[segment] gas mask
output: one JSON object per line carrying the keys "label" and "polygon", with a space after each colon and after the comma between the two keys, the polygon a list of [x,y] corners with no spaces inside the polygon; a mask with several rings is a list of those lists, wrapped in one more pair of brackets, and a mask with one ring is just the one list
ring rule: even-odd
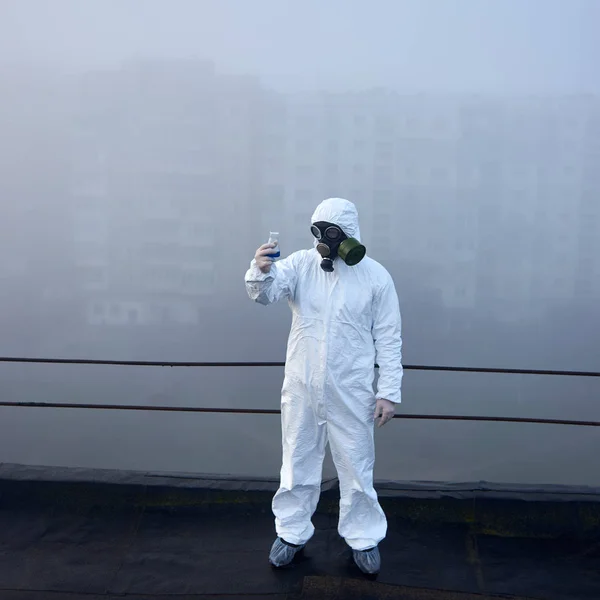
{"label": "gas mask", "polygon": [[366,253],[366,248],[357,239],[348,237],[341,228],[334,224],[322,221],[314,223],[311,227],[311,232],[318,241],[316,248],[322,258],[321,267],[325,272],[333,272],[333,262],[338,255],[348,266],[353,266],[359,263],[364,257]]}

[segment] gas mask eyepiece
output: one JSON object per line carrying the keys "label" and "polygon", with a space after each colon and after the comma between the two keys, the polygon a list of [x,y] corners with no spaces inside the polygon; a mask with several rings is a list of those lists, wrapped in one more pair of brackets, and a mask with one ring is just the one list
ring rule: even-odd
{"label": "gas mask eyepiece", "polygon": [[357,239],[348,237],[341,228],[334,224],[326,222],[316,222],[311,227],[311,231],[313,235],[318,241],[316,248],[322,258],[321,267],[325,272],[333,272],[333,262],[338,255],[348,266],[353,266],[359,263],[364,257],[366,253],[366,248]]}

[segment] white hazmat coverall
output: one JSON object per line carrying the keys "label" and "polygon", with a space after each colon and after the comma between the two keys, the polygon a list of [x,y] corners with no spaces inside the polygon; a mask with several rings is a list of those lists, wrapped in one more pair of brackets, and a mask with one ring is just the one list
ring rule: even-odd
{"label": "white hazmat coverall", "polygon": [[[396,403],[401,401],[402,363],[401,315],[393,279],[384,267],[367,256],[355,266],[348,266],[339,258],[334,259],[334,272],[325,272],[320,268],[321,257],[314,248],[296,252],[273,264],[270,273],[262,273],[253,260],[245,276],[246,288],[251,299],[265,306],[286,298],[294,315],[288,342],[281,403],[283,457],[280,486],[272,502],[278,536],[291,544],[304,545],[315,532],[311,521],[319,499],[325,450],[329,442],[340,485],[340,510],[338,531],[352,549],[361,551],[376,546],[387,534],[387,522],[373,486],[374,451],[374,414],[377,397]],[[339,226],[348,237],[360,238],[357,210],[352,202],[333,197],[321,203],[312,216],[312,222],[325,221]],[[373,390],[375,362],[379,365],[377,395]]]}

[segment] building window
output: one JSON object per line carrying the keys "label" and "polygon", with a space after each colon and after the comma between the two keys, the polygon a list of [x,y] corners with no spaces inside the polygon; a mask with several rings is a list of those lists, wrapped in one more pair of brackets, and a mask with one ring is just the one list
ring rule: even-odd
{"label": "building window", "polygon": [[442,132],[446,131],[448,129],[448,125],[446,121],[442,118],[438,117],[433,120],[433,129],[437,131]]}
{"label": "building window", "polygon": [[184,272],[182,278],[182,283],[184,288],[194,290],[202,290],[207,289],[213,283],[213,271],[209,267],[204,269],[191,269]]}
{"label": "building window", "polygon": [[313,173],[313,167],[308,165],[298,165],[296,169],[297,175],[302,177],[309,176]]}
{"label": "building window", "polygon": [[378,160],[385,161],[391,161],[393,157],[393,144],[390,142],[379,142],[377,144],[375,154]]}
{"label": "building window", "polygon": [[296,120],[296,125],[300,130],[305,131],[312,128],[314,124],[313,119],[308,115],[301,115]]}
{"label": "building window", "polygon": [[385,219],[390,216],[394,208],[393,201],[393,193],[389,190],[373,190],[373,216],[378,219]]}
{"label": "building window", "polygon": [[267,147],[273,147],[278,149],[283,147],[285,144],[285,137],[280,134],[271,133],[266,135],[265,142],[266,140]]}
{"label": "building window", "polygon": [[89,265],[81,268],[81,270],[85,284],[95,284],[104,282],[105,278],[105,273],[103,267]]}
{"label": "building window", "polygon": [[312,144],[310,140],[298,140],[296,144],[296,151],[300,153],[306,153],[310,152],[312,148]]}
{"label": "building window", "polygon": [[380,248],[384,249],[388,249],[390,245],[390,238],[386,235],[379,235],[381,236],[377,236],[377,243]]}
{"label": "building window", "polygon": [[387,152],[391,152],[393,149],[393,143],[388,141],[381,141],[376,144],[376,151],[379,153]]}
{"label": "building window", "polygon": [[391,166],[387,165],[377,165],[374,170],[374,178],[375,182],[381,185],[391,185],[393,177],[393,171]]}
{"label": "building window", "polygon": [[408,117],[405,122],[406,124],[406,128],[410,130],[412,130],[416,129],[417,125],[417,119],[414,117]]}
{"label": "building window", "polygon": [[446,169],[441,167],[434,167],[431,171],[431,177],[432,181],[436,182],[440,182],[448,180],[448,173]]}
{"label": "building window", "polygon": [[189,230],[192,236],[197,239],[200,238],[210,238],[214,231],[214,227],[210,223],[202,222],[192,222],[189,226]]}
{"label": "building window", "polygon": [[147,233],[153,236],[158,236],[162,237],[173,236],[179,233],[181,223],[175,219],[147,219],[145,223],[147,229]]}
{"label": "building window", "polygon": [[391,228],[390,215],[388,211],[380,211],[379,213],[376,207],[374,215],[377,220],[378,220],[376,224],[377,235],[389,236]]}
{"label": "building window", "polygon": [[394,123],[393,119],[386,117],[380,117],[376,119],[375,126],[375,131],[380,134],[392,134],[394,129]]}
{"label": "building window", "polygon": [[295,200],[298,202],[305,203],[303,202],[308,202],[312,199],[313,195],[311,191],[306,189],[298,189],[295,193]]}
{"label": "building window", "polygon": [[579,278],[577,281],[577,288],[578,293],[585,295],[591,295],[593,291],[592,281],[588,278]]}
{"label": "building window", "polygon": [[375,207],[382,205],[386,207],[386,208],[390,208],[393,197],[393,194],[391,190],[375,190],[373,193],[373,200]]}
{"label": "building window", "polygon": [[592,271],[593,271],[594,264],[593,257],[584,255],[579,257],[579,268],[584,271],[588,273]]}
{"label": "building window", "polygon": [[285,197],[285,189],[283,185],[277,184],[271,184],[267,186],[266,193],[266,199],[270,206],[277,205],[282,205],[283,201]]}

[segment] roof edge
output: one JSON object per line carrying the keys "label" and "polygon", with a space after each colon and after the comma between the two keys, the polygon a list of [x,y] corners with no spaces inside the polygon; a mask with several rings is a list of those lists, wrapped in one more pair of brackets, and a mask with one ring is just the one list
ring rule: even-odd
{"label": "roof edge", "polygon": [[[106,486],[121,486],[150,488],[166,488],[203,491],[276,492],[280,480],[275,478],[242,476],[223,474],[121,470],[0,463],[0,484],[12,482],[82,484],[102,484]],[[541,484],[525,484],[481,481],[472,482],[415,481],[376,480],[375,486],[381,498],[404,497],[408,498],[437,499],[446,498],[463,499],[483,498],[553,502],[600,502],[600,487],[573,485]],[[322,491],[335,491],[338,487],[337,478],[323,480]]]}

